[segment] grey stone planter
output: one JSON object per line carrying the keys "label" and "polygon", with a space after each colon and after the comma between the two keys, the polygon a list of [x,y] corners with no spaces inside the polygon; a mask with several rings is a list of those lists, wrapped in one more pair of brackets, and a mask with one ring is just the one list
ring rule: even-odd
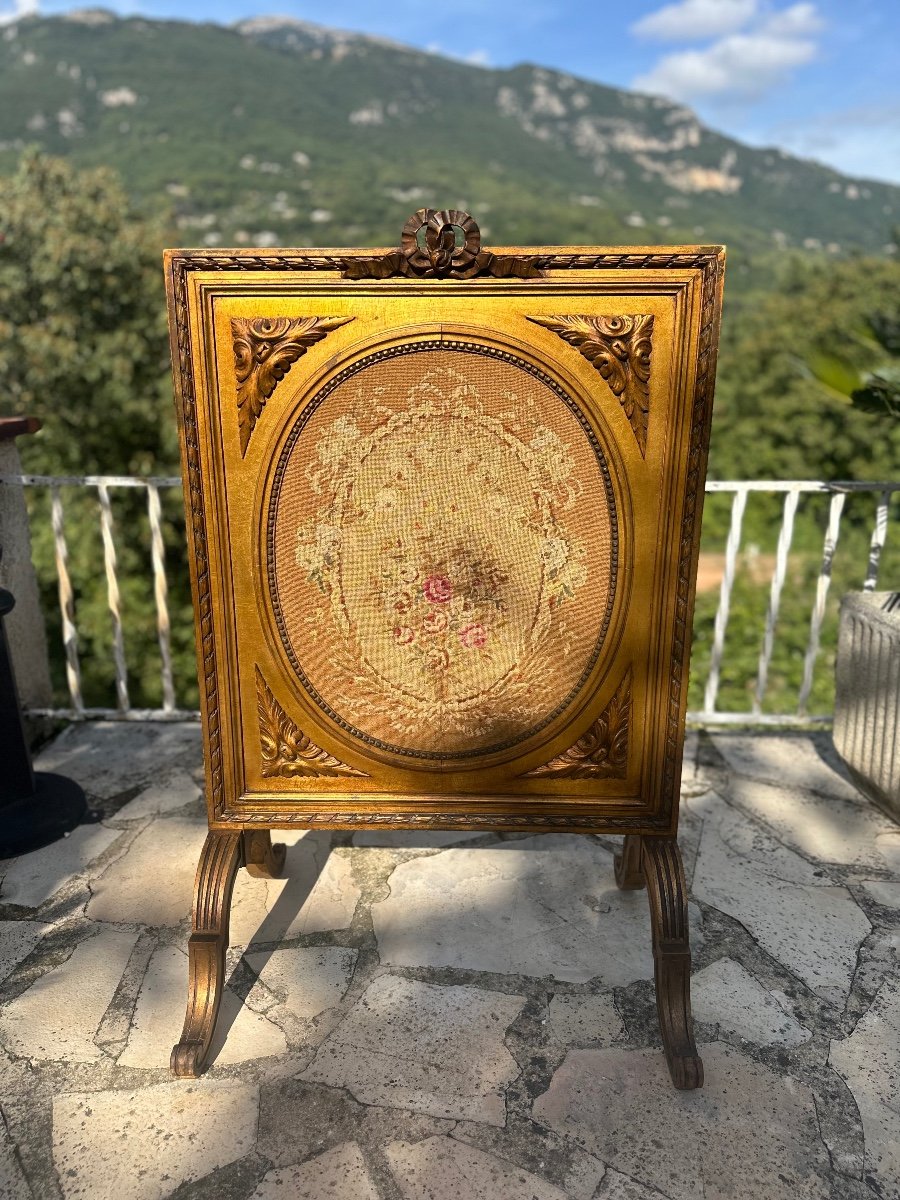
{"label": "grey stone planter", "polygon": [[864,791],[896,820],[900,821],[900,611],[886,612],[884,606],[891,593],[848,593],[842,600],[836,670],[836,689],[833,736],[835,747]]}

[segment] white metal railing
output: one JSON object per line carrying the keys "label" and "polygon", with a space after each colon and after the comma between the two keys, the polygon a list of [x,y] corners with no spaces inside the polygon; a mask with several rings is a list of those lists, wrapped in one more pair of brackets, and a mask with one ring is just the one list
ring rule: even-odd
{"label": "white metal railing", "polygon": [[[805,725],[830,721],[830,714],[809,714],[808,709],[820,649],[821,633],[845,501],[850,493],[869,493],[876,498],[867,565],[861,581],[864,591],[875,590],[881,556],[887,535],[892,497],[900,491],[900,482],[753,481],[707,481],[707,494],[728,493],[733,499],[702,710],[689,712],[689,720],[704,724]],[[37,714],[74,719],[175,720],[197,717],[196,711],[177,709],[173,671],[160,497],[160,491],[182,487],[178,477],[0,475],[0,484],[48,489],[50,508],[69,707],[33,711]],[[732,595],[737,571],[745,511],[751,492],[784,495],[781,521],[750,711],[724,712],[717,708]],[[108,605],[112,626],[116,708],[87,707],[83,701],[75,605],[64,526],[64,509],[61,489],[68,487],[94,489],[97,493]],[[115,529],[110,491],[120,488],[143,489],[146,493],[163,706],[155,709],[131,708],[119,587]],[[829,495],[830,500],[821,561],[810,618],[802,679],[794,712],[786,713],[763,712],[796,516],[802,495]]]}
{"label": "white metal railing", "polygon": [[[37,715],[74,719],[177,720],[196,718],[199,714],[192,710],[180,710],[176,706],[171,647],[170,624],[160,497],[160,490],[182,487],[179,477],[83,476],[0,475],[0,484],[45,489],[49,492],[51,520],[69,703],[69,707],[31,710]],[[117,704],[115,708],[86,707],[83,697],[74,594],[69,568],[69,556],[65,533],[64,506],[61,488],[74,487],[95,489],[97,493],[108,605],[113,629],[113,653]],[[143,489],[146,493],[162,691],[162,708],[138,709],[130,705],[116,548],[116,540],[110,490],[119,488]]]}
{"label": "white metal railing", "polygon": [[[879,566],[887,534],[891,497],[900,490],[900,482],[752,481],[707,481],[706,493],[730,493],[733,499],[719,603],[715,619],[710,664],[704,691],[704,710],[689,713],[689,718],[699,723],[811,724],[830,721],[831,714],[809,715],[808,710],[832,570],[846,496],[851,493],[871,493],[877,497],[867,565],[862,584],[863,591],[875,591]],[[726,632],[747,497],[752,492],[784,495],[782,517],[750,713],[721,712],[716,707],[720,682]],[[795,713],[763,714],[762,709],[774,647],[777,622],[799,502],[803,494],[825,494],[830,496],[828,521],[823,543],[822,558],[810,620],[802,679]]]}

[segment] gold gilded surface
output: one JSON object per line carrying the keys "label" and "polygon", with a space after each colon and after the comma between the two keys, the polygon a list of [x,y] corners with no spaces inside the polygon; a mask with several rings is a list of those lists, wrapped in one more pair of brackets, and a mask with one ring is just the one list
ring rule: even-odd
{"label": "gold gilded surface", "polygon": [[331,331],[353,318],[322,318],[310,317],[293,320],[278,317],[257,319],[235,318],[232,323],[233,345],[237,391],[238,420],[242,455],[246,453],[250,437],[268,399],[299,357]]}
{"label": "gold gilded surface", "polygon": [[[167,263],[195,598],[211,825],[216,828],[299,825],[674,831],[676,820],[695,564],[712,395],[723,261],[720,248],[541,248],[454,249],[440,230],[413,271],[402,251],[176,251]],[[235,418],[247,376],[234,354],[235,329],[289,333],[312,319],[329,331],[281,371],[248,441]],[[552,327],[572,314],[603,335],[604,353],[591,356]],[[260,721],[257,674],[265,681],[268,732]],[[278,731],[291,730],[299,751],[282,754]],[[343,767],[312,774],[313,760]]]}
{"label": "gold gilded surface", "polygon": [[629,668],[610,701],[590,727],[573,745],[553,759],[527,773],[533,777],[549,777],[575,779],[625,778],[627,771],[632,698],[631,693],[631,672]]}
{"label": "gold gilded surface", "polygon": [[317,746],[288,716],[267,685],[261,671],[257,667],[256,678],[259,736],[262,764],[262,773],[265,777],[306,778],[324,778],[346,776],[364,776],[365,773],[347,765]]}
{"label": "gold gilded surface", "polygon": [[649,418],[649,381],[651,364],[653,316],[625,315],[610,317],[588,317],[576,315],[556,315],[552,317],[532,317],[534,322],[550,329],[572,345],[594,366],[621,402],[642,452],[645,456]]}

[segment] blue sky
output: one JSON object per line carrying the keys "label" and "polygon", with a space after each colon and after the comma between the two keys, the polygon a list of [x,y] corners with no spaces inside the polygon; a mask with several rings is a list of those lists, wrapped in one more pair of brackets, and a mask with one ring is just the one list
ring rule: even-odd
{"label": "blue sky", "polygon": [[[794,153],[824,161],[848,173],[900,182],[900,0],[713,0],[629,0],[628,4],[603,0],[457,0],[447,6],[415,0],[400,0],[378,5],[357,0],[209,0],[106,0],[105,6],[123,13],[225,22],[274,13],[379,35],[499,68],[528,60],[601,82],[663,94],[692,106],[708,124],[753,144],[777,144]],[[0,20],[10,19],[17,10],[52,13],[86,5],[59,0],[0,0]]]}

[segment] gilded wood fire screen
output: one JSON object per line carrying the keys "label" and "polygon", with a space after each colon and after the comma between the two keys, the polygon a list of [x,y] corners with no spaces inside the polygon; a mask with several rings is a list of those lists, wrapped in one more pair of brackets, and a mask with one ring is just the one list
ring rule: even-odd
{"label": "gilded wood fire screen", "polygon": [[691,1029],[686,893],[676,833],[697,548],[711,411],[724,260],[721,247],[483,249],[476,221],[463,212],[422,210],[408,220],[397,250],[168,251],[166,267],[197,633],[210,829],[196,881],[186,1023],[171,1062],[176,1075],[197,1075],[208,1051],[222,990],[231,888],[238,868],[276,874],[285,858],[268,831],[284,827],[563,830],[626,835],[616,874],[620,886],[649,888],[661,1034],[675,1085],[698,1087],[703,1076]]}

